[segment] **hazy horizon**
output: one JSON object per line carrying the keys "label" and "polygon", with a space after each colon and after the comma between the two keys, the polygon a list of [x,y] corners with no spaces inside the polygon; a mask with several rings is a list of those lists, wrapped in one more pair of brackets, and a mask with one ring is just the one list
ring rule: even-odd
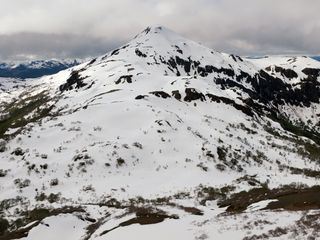
{"label": "hazy horizon", "polygon": [[284,0],[280,2],[273,0],[245,0],[241,1],[233,0],[193,0],[189,1],[175,0],[168,1],[140,0],[135,1],[125,0],[118,1],[114,0],[107,1],[93,0],[89,2],[84,0],[71,0],[67,1],[59,0],[49,2],[32,0],[27,1],[9,0],[3,0],[2,13],[0,17],[0,60],[59,59],[87,58],[101,55],[125,43],[149,25],[163,25],[184,36],[220,52],[232,53],[243,56],[283,55],[320,55],[318,40],[320,36],[320,18],[316,18],[320,4],[317,0],[304,1],[300,0]]}

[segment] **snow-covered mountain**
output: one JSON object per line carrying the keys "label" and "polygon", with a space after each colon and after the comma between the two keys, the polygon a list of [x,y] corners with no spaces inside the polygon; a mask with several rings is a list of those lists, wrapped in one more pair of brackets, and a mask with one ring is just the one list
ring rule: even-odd
{"label": "snow-covered mountain", "polygon": [[21,79],[41,77],[47,75],[51,75],[56,73],[60,71],[80,64],[82,62],[79,60],[32,60],[34,61],[18,62],[6,62],[0,63],[0,77],[7,78],[17,78]]}
{"label": "snow-covered mountain", "polygon": [[164,27],[149,27],[127,44],[100,57],[54,75],[29,81],[22,87],[0,93],[0,139],[0,221],[0,239],[60,239],[306,239],[319,238],[320,194],[319,184],[320,138],[320,62],[306,57],[268,57],[261,59],[249,59],[218,52],[184,38]]}

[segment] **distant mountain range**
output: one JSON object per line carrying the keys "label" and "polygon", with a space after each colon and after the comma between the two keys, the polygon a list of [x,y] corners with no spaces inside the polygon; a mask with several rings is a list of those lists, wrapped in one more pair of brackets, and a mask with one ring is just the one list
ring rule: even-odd
{"label": "distant mountain range", "polygon": [[315,56],[313,57],[312,58],[318,61],[320,61],[320,56]]}
{"label": "distant mountain range", "polygon": [[[71,67],[78,65],[84,61],[78,60],[73,59],[71,60],[38,60],[23,62],[0,62],[0,77],[5,78],[14,78],[19,79],[36,78],[41,77],[46,75],[50,75],[54,74]],[[320,61],[320,56],[314,56],[310,58]],[[254,57],[249,57],[250,59],[254,59]]]}
{"label": "distant mountain range", "polygon": [[77,60],[35,60],[37,61],[19,62],[20,63],[12,62],[8,63],[6,62],[0,63],[0,77],[11,78],[21,78],[19,79],[34,78],[41,77],[41,76],[54,74],[62,70],[72,67],[81,63],[81,61]]}

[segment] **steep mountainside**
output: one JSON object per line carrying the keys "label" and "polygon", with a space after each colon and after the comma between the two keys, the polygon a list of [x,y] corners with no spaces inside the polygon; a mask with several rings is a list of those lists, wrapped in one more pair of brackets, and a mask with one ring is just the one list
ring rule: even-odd
{"label": "steep mountainside", "polygon": [[0,63],[0,77],[7,78],[17,78],[21,79],[32,78],[42,77],[42,76],[54,74],[60,71],[77,65],[81,63],[79,60],[61,60],[63,61],[55,60],[34,60],[36,61],[23,62],[13,63],[15,62],[5,63]]}
{"label": "steep mountainside", "polygon": [[52,76],[36,79],[11,91],[0,92],[0,193],[0,239],[60,239],[170,239],[302,239],[319,237],[320,195],[319,181],[320,173],[320,62],[306,57],[270,57],[262,59],[245,59],[238,56],[217,52],[182,37],[163,27],[149,27],[127,44],[105,55]]}

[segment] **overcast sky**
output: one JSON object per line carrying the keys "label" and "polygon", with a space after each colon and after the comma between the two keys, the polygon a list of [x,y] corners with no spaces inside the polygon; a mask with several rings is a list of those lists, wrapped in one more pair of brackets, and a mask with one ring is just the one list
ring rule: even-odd
{"label": "overcast sky", "polygon": [[7,60],[30,58],[81,58],[100,55],[126,42],[149,25],[163,25],[184,36],[202,43],[215,50],[242,55],[293,54],[316,55],[320,54],[320,0],[0,0],[0,59]]}

